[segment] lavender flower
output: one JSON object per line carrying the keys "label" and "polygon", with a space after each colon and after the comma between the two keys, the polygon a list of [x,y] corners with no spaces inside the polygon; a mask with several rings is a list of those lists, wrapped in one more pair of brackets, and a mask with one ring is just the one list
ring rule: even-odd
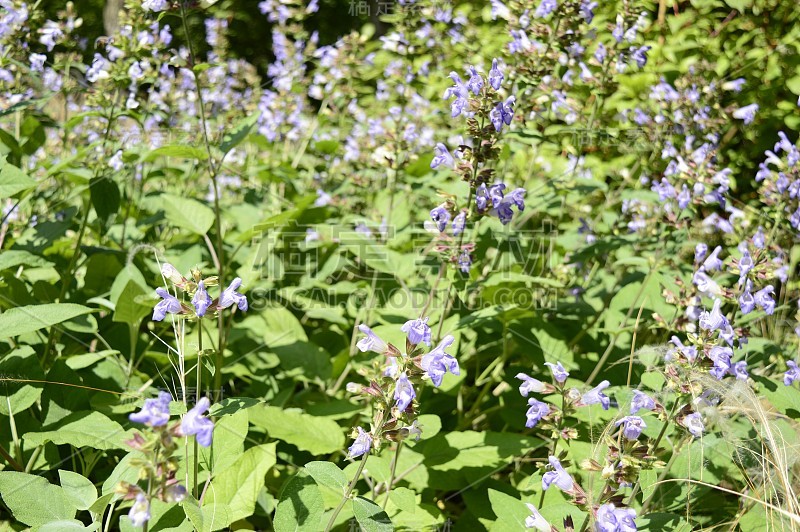
{"label": "lavender flower", "polygon": [[796,380],[800,379],[800,369],[795,361],[790,360],[786,362],[788,368],[784,376],[784,385],[788,386],[792,385]]}
{"label": "lavender flower", "polygon": [[201,318],[206,314],[208,307],[212,304],[212,299],[206,290],[203,281],[199,281],[197,289],[192,299],[192,303],[196,310],[196,315]]}
{"label": "lavender flower", "polygon": [[632,49],[631,57],[639,68],[643,68],[647,62],[647,52],[652,48],[649,46],[640,46],[642,47]]}
{"label": "lavender flower", "polygon": [[749,374],[747,369],[747,365],[746,361],[740,361],[733,364],[732,372],[738,380],[742,380],[745,381],[749,378]]}
{"label": "lavender flower", "polygon": [[444,376],[447,371],[455,375],[460,375],[460,369],[457,360],[452,356],[444,351],[455,341],[453,335],[447,335],[440,343],[439,345],[430,352],[422,357],[420,361],[420,366],[426,373],[432,382],[436,387],[440,386]]}
{"label": "lavender flower", "polygon": [[460,213],[455,216],[452,223],[452,227],[453,235],[456,236],[463,232],[466,222],[466,212],[462,210]]}
{"label": "lavender flower", "polygon": [[614,503],[608,503],[599,507],[596,514],[595,529],[598,532],[627,532],[636,531],[637,527],[634,521],[637,512],[631,508],[615,508]]}
{"label": "lavender flower", "polygon": [[646,394],[638,390],[634,390],[634,395],[631,403],[630,412],[632,414],[636,414],[640,410],[654,410],[656,407],[656,402],[650,397]]}
{"label": "lavender flower", "polygon": [[236,304],[240,311],[248,311],[248,304],[246,296],[236,291],[241,286],[242,282],[241,278],[236,277],[224,291],[220,294],[217,308],[221,310],[230,307],[235,304]]}
{"label": "lavender flower", "polygon": [[495,57],[492,62],[492,67],[488,73],[489,83],[494,90],[499,90],[503,81],[504,77],[503,73],[499,70],[498,65],[498,61]]}
{"label": "lavender flower", "polygon": [[525,518],[525,527],[529,529],[534,529],[540,532],[550,532],[552,529],[551,525],[545,520],[534,505],[530,503],[525,503],[531,513],[531,515]]}
{"label": "lavender flower", "polygon": [[563,468],[558,459],[554,456],[550,456],[548,459],[550,464],[555,470],[544,473],[542,480],[542,485],[544,490],[547,490],[551,484],[555,484],[560,490],[567,492],[572,490],[574,483],[573,479],[569,473]]}
{"label": "lavender flower", "polygon": [[484,85],[484,81],[482,77],[473,66],[469,66],[467,70],[470,77],[467,82],[467,86],[474,95],[479,96]]}
{"label": "lavender flower", "polygon": [[701,437],[705,429],[705,426],[703,422],[702,417],[699,413],[695,412],[686,416],[683,421],[684,425],[691,434],[695,437]]}
{"label": "lavender flower", "polygon": [[450,76],[454,83],[454,85],[446,90],[444,96],[445,99],[449,99],[455,96],[455,100],[451,104],[451,117],[454,118],[458,116],[467,108],[469,93],[468,87],[463,83],[457,73],[451,71]]}
{"label": "lavender flower", "polygon": [[610,386],[610,381],[604,380],[594,388],[584,394],[581,399],[581,403],[584,405],[600,404],[604,410],[608,410],[610,404],[610,400],[602,391]]}
{"label": "lavender flower", "polygon": [[744,124],[749,124],[753,122],[755,115],[759,108],[758,104],[755,103],[738,109],[731,114],[735,118],[743,120]]}
{"label": "lavender flower", "polygon": [[526,413],[527,420],[526,423],[526,427],[531,428],[535,427],[539,421],[550,413],[550,409],[549,405],[534,398],[531,398],[527,401],[530,407]]}
{"label": "lavender flower", "polygon": [[725,328],[728,324],[727,318],[722,314],[720,309],[721,305],[721,300],[715,299],[711,312],[703,311],[699,320],[700,328],[711,331]]}
{"label": "lavender flower", "polygon": [[214,425],[212,421],[202,415],[210,408],[210,401],[206,396],[199,400],[195,406],[185,414],[181,422],[180,429],[181,434],[185,436],[195,435],[198,444],[203,447],[209,447],[212,442],[212,436]]}
{"label": "lavender flower", "polygon": [[366,337],[358,341],[356,345],[361,352],[371,351],[380,354],[385,354],[389,349],[387,344],[379,337],[365,324],[360,324],[358,328]]}
{"label": "lavender flower", "polygon": [[630,416],[626,416],[622,418],[615,423],[615,426],[619,426],[620,424],[624,424],[623,429],[623,436],[627,439],[632,441],[638,439],[643,429],[647,427],[647,425],[641,417],[632,415]]}
{"label": "lavender flower", "polygon": [[695,248],[695,263],[699,263],[703,260],[706,255],[708,251],[708,246],[704,243],[698,243]]}
{"label": "lavender flower", "polygon": [[547,16],[556,10],[558,6],[556,0],[542,0],[537,8],[534,13],[534,18],[542,18]]}
{"label": "lavender flower", "polygon": [[533,392],[542,393],[548,389],[548,385],[523,373],[519,373],[514,377],[523,381],[519,388],[520,393],[523,397],[527,397],[529,393]]}
{"label": "lavender flower", "polygon": [[155,427],[162,426],[168,423],[170,415],[169,410],[169,405],[171,401],[171,397],[169,393],[163,391],[159,393],[158,398],[150,399],[146,399],[141,411],[129,414],[129,419],[134,422],[141,423],[151,427]]}
{"label": "lavender flower", "polygon": [[167,313],[176,314],[182,313],[183,308],[179,300],[164,289],[162,288],[157,288],[156,293],[163,299],[155,305],[152,317],[153,321],[162,321],[165,317]]}
{"label": "lavender flower", "polygon": [[750,282],[748,279],[747,285],[743,293],[739,296],[738,301],[741,310],[744,315],[748,314],[754,310],[756,305],[755,300],[753,296],[750,291]]}
{"label": "lavender flower", "polygon": [[430,168],[435,169],[442,165],[452,168],[455,166],[455,161],[449,152],[446,146],[442,143],[437,143],[434,150],[435,155],[431,162]]}
{"label": "lavender flower", "polygon": [[168,6],[168,0],[143,0],[142,5],[143,9],[153,12],[160,12],[165,10]]}
{"label": "lavender flower", "polygon": [[697,353],[697,348],[693,346],[688,347],[684,346],[680,339],[676,336],[672,335],[671,341],[675,346],[677,351],[680,352],[691,364],[696,359]]}
{"label": "lavender flower", "polygon": [[348,454],[350,458],[355,458],[363,455],[369,452],[372,442],[372,437],[370,433],[364,431],[361,427],[357,427],[358,435],[353,443],[348,450]]}
{"label": "lavender flower", "polygon": [[709,350],[708,357],[714,363],[714,367],[708,372],[720,381],[731,369],[731,364],[730,359],[733,354],[731,347],[715,346]]}
{"label": "lavender flower", "polygon": [[429,317],[407,321],[401,328],[401,331],[407,333],[409,342],[412,344],[416,345],[423,342],[430,347],[431,341],[431,329],[427,324]]}
{"label": "lavender flower", "polygon": [[767,315],[772,315],[775,308],[775,302],[771,294],[775,293],[772,285],[769,285],[755,293],[754,298],[756,304],[764,310]]}
{"label": "lavender flower", "polygon": [[415,391],[405,372],[401,372],[397,380],[395,388],[394,397],[397,407],[401,412],[406,410],[416,396]]}
{"label": "lavender flower", "polygon": [[555,363],[557,364],[545,363],[545,365],[550,367],[552,373],[554,378],[559,384],[563,384],[566,380],[568,378],[569,374],[564,368],[560,362]]}
{"label": "lavender flower", "polygon": [[702,269],[708,272],[712,270],[721,270],[723,265],[721,260],[717,257],[722,250],[721,246],[717,246],[706,259],[703,263]]}
{"label": "lavender flower", "polygon": [[468,274],[470,271],[472,260],[471,254],[464,248],[458,258],[458,265],[462,273]]}
{"label": "lavender flower", "polygon": [[151,516],[150,511],[150,504],[145,494],[140,492],[136,495],[136,499],[129,512],[128,517],[134,527],[141,527],[150,520]]}
{"label": "lavender flower", "polygon": [[431,219],[435,222],[437,227],[440,232],[444,232],[445,229],[450,219],[450,214],[445,205],[446,204],[441,204],[430,211]]}

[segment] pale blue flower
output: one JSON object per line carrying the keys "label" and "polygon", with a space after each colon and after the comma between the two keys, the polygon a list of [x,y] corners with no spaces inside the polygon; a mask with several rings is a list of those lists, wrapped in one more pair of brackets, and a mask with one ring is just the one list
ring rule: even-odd
{"label": "pale blue flower", "polygon": [[402,412],[406,410],[416,396],[415,391],[405,372],[401,372],[396,382],[394,396],[398,410]]}
{"label": "pale blue flower", "polygon": [[430,318],[427,317],[407,321],[401,328],[401,331],[407,333],[409,342],[414,345],[425,342],[424,343],[430,347],[431,341],[431,330],[427,323]]}
{"label": "pale blue flower", "polygon": [[242,285],[242,278],[236,277],[225,290],[221,293],[217,307],[219,309],[224,309],[236,304],[240,311],[248,311],[248,304],[246,296],[236,291]]}
{"label": "pale blue flower", "polygon": [[167,313],[176,314],[182,313],[183,308],[179,300],[168,292],[168,291],[162,288],[157,288],[156,293],[163,299],[155,305],[152,317],[153,321],[162,321],[165,317]]}
{"label": "pale blue flower", "polygon": [[142,423],[148,426],[155,427],[162,426],[167,424],[170,416],[169,405],[171,401],[171,397],[169,393],[162,391],[157,398],[150,399],[146,399],[142,408],[140,411],[129,414],[129,419],[134,422],[138,423]]}
{"label": "pale blue flower", "polygon": [[202,318],[206,314],[208,307],[212,304],[212,299],[205,288],[203,281],[200,281],[196,291],[192,299],[192,303],[196,310],[196,315]]}
{"label": "pale blue flower", "polygon": [[210,401],[206,396],[199,400],[195,406],[185,414],[181,422],[180,429],[181,434],[185,436],[195,435],[198,444],[203,447],[209,447],[212,442],[212,437],[214,426],[213,421],[202,415],[210,408]]}
{"label": "pale blue flower", "polygon": [[358,329],[367,336],[358,341],[356,345],[361,352],[371,351],[382,355],[388,351],[388,345],[365,324],[360,324]]}
{"label": "pale blue flower", "polygon": [[573,479],[569,473],[563,468],[558,459],[554,456],[550,456],[548,459],[550,464],[555,470],[544,473],[542,480],[543,489],[546,490],[553,484],[563,491],[567,492],[572,490],[574,483]]}
{"label": "pale blue flower", "polygon": [[619,426],[620,424],[624,424],[622,431],[624,437],[629,440],[633,441],[638,439],[642,432],[647,426],[643,419],[639,416],[629,415],[631,416],[626,416],[618,420],[615,424],[615,426]]}
{"label": "pale blue flower", "polygon": [[528,399],[529,408],[526,413],[527,420],[526,423],[526,427],[531,428],[535,427],[541,419],[545,417],[550,413],[550,409],[549,405],[534,398]]}
{"label": "pale blue flower", "polygon": [[552,373],[554,378],[558,383],[563,384],[566,380],[568,378],[569,374],[564,368],[560,362],[558,362],[555,364],[547,362],[546,361],[545,365],[550,367]]}
{"label": "pale blue flower", "polygon": [[610,386],[610,381],[604,380],[594,388],[584,394],[581,399],[581,403],[584,405],[600,404],[604,410],[608,410],[610,403],[610,399],[602,391]]}
{"label": "pale blue flower", "polygon": [[348,454],[350,458],[355,458],[363,455],[369,452],[372,444],[372,437],[370,433],[364,431],[361,427],[357,427],[358,435],[353,444],[348,448],[349,453]]}

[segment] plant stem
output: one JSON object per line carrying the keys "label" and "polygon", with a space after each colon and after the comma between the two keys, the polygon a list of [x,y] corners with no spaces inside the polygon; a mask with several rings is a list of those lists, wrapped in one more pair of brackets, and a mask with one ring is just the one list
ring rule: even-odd
{"label": "plant stem", "polygon": [[396,452],[391,465],[390,477],[388,482],[386,486],[386,497],[382,505],[382,508],[385,509],[388,502],[393,484],[395,480],[397,465],[399,461],[400,454],[403,444],[402,440],[397,442]]}
{"label": "plant stem", "polygon": [[333,512],[325,528],[325,532],[329,532],[335,523],[336,519],[349,498],[349,497],[360,478],[367,460],[369,456],[369,452],[365,452],[362,457],[362,459],[356,472],[353,478],[350,482],[339,504]]}
{"label": "plant stem", "polygon": [[[202,317],[198,321],[198,355],[196,365],[197,363],[197,378],[195,404],[199,401],[202,391],[201,384],[202,386],[202,360],[201,362],[203,348],[202,347]],[[193,495],[197,500],[198,496],[198,487],[199,459],[198,455],[199,451],[198,447],[197,438],[193,438],[193,443],[194,452],[193,461],[193,472],[194,476],[193,481]]]}

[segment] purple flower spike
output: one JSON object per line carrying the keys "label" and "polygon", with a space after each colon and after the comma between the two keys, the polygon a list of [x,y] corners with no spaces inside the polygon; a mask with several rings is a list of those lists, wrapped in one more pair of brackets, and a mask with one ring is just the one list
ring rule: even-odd
{"label": "purple flower spike", "polygon": [[554,378],[558,383],[563,384],[566,380],[568,378],[569,374],[564,368],[560,362],[555,363],[557,364],[549,363],[545,363],[545,365],[550,367]]}
{"label": "purple flower spike", "polygon": [[499,90],[501,86],[504,77],[503,73],[499,70],[498,65],[498,61],[495,57],[492,62],[492,67],[488,74],[490,84],[494,90]]}
{"label": "purple flower spike", "polygon": [[406,410],[416,396],[415,391],[405,372],[402,372],[397,379],[394,396],[398,410],[402,412]]}
{"label": "purple flower spike", "polygon": [[246,296],[236,291],[241,286],[242,282],[241,278],[236,277],[225,290],[221,293],[217,307],[220,309],[224,309],[236,304],[240,311],[248,311],[248,304]]}
{"label": "purple flower spike", "polygon": [[435,169],[443,165],[452,169],[455,165],[455,161],[453,157],[449,152],[446,146],[442,143],[437,143],[434,149],[434,153],[435,155],[431,162],[430,168]]}
{"label": "purple flower spike", "polygon": [[734,375],[735,375],[737,379],[746,381],[750,377],[747,369],[747,365],[746,361],[739,361],[734,364],[732,371]]}
{"label": "purple flower spike", "polygon": [[214,425],[212,421],[203,415],[210,408],[210,401],[206,396],[199,400],[195,406],[185,414],[181,422],[180,431],[184,436],[195,435],[199,445],[203,447],[209,447],[212,442],[212,436]]}
{"label": "purple flower spike", "polygon": [[407,333],[408,339],[410,343],[416,345],[424,342],[426,345],[430,346],[431,342],[431,329],[427,324],[429,317],[407,321],[401,328],[401,331]]}
{"label": "purple flower spike", "polygon": [[620,424],[624,424],[623,429],[623,436],[627,439],[632,441],[638,439],[643,429],[647,427],[647,425],[641,417],[637,416],[625,416],[616,422],[614,426],[619,426]]}
{"label": "purple flower spike", "polygon": [[544,490],[547,490],[551,484],[555,484],[560,490],[567,492],[573,489],[574,482],[571,476],[562,466],[557,458],[551,455],[548,460],[553,469],[555,470],[544,473],[542,480],[542,485]]}
{"label": "purple flower spike", "polygon": [[530,407],[526,413],[527,420],[526,423],[526,427],[531,428],[535,427],[541,419],[542,419],[550,413],[550,409],[549,405],[534,398],[531,398],[527,401]]}
{"label": "purple flower spike", "polygon": [[583,405],[587,405],[600,404],[604,410],[608,410],[610,404],[610,400],[602,391],[610,386],[610,381],[604,380],[594,388],[583,395],[581,401]]}
{"label": "purple flower spike", "polygon": [[654,400],[646,394],[638,390],[634,390],[634,396],[631,403],[630,412],[632,414],[636,414],[640,410],[648,410],[650,411],[656,409],[656,404]]}
{"label": "purple flower spike", "polygon": [[196,315],[202,318],[206,313],[208,308],[211,304],[212,300],[204,286],[204,282],[200,281],[196,292],[192,299],[192,303],[196,310]]}
{"label": "purple flower spike", "polygon": [[156,293],[163,299],[155,305],[152,317],[153,321],[162,321],[165,317],[167,313],[178,314],[182,312],[182,306],[179,300],[173,296],[166,290],[162,288],[157,288]]}
{"label": "purple flower spike", "polygon": [[357,427],[358,435],[353,444],[348,448],[350,458],[355,458],[361,456],[370,451],[372,441],[372,437],[370,433],[364,431],[361,427]]}
{"label": "purple flower spike", "polygon": [[772,315],[775,308],[775,302],[772,296],[774,293],[774,289],[772,285],[769,285],[754,294],[755,303],[764,310],[767,315]]}
{"label": "purple flower spike", "polygon": [[701,437],[705,429],[705,426],[703,422],[702,417],[699,413],[695,412],[695,413],[690,414],[685,417],[683,423],[689,432],[695,437]]}
{"label": "purple flower spike", "polygon": [[371,351],[382,355],[388,351],[388,345],[379,337],[365,324],[361,324],[358,328],[366,337],[358,341],[356,345],[361,352]]}
{"label": "purple flower spike", "polygon": [[786,386],[790,386],[796,381],[800,379],[800,369],[795,361],[790,360],[786,362],[788,368],[784,376],[784,383]]}
{"label": "purple flower spike", "polygon": [[437,227],[440,232],[444,231],[450,219],[450,213],[443,204],[436,207],[430,211],[431,219],[435,222]]}
{"label": "purple flower spike", "polygon": [[523,373],[519,373],[514,377],[523,381],[519,388],[520,393],[523,397],[527,397],[529,393],[534,392],[540,393],[545,391],[548,386],[544,383]]}
{"label": "purple flower spike", "polygon": [[430,352],[422,357],[420,362],[420,366],[426,373],[436,387],[440,386],[446,371],[456,375],[460,375],[460,369],[457,360],[451,355],[444,351],[454,342],[454,336],[448,335],[443,339],[439,345]]}
{"label": "purple flower spike", "polygon": [[169,410],[169,405],[171,401],[171,397],[169,393],[162,391],[157,398],[151,399],[146,399],[141,411],[129,414],[129,419],[134,422],[138,423],[142,423],[149,426],[154,427],[162,426],[168,423],[170,415]]}

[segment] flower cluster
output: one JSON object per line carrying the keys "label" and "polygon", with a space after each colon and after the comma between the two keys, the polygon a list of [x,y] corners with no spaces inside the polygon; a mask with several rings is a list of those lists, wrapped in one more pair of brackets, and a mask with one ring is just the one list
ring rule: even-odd
{"label": "flower cluster", "polygon": [[199,270],[193,270],[189,279],[180,274],[175,267],[166,262],[161,269],[162,276],[166,279],[170,280],[176,289],[180,289],[186,296],[191,298],[191,307],[163,288],[156,288],[156,294],[162,299],[154,307],[152,319],[156,321],[162,321],[168,313],[184,317],[201,319],[210,311],[213,315],[222,310],[235,306],[242,311],[246,311],[248,307],[247,297],[237,291],[242,284],[242,280],[237,277],[214,299],[208,294],[207,287],[216,286],[218,282],[216,277],[203,278]]}
{"label": "flower cluster", "polygon": [[151,519],[150,509],[152,497],[167,502],[180,502],[186,497],[187,488],[179,483],[175,476],[178,467],[177,446],[175,438],[194,436],[200,446],[207,447],[211,446],[214,423],[203,415],[208,409],[210,405],[209,399],[204,397],[175,424],[169,426],[171,397],[169,393],[161,391],[156,398],[146,399],[140,411],[129,414],[130,421],[144,425],[150,429],[145,432],[136,432],[133,438],[126,443],[131,447],[144,455],[132,461],[132,465],[141,469],[140,478],[147,480],[148,489],[144,490],[138,484],[120,483],[117,490],[127,500],[133,500],[128,516],[133,526],[142,527]]}
{"label": "flower cluster", "polygon": [[446,373],[461,375],[457,359],[445,351],[456,341],[452,335],[445,336],[438,345],[425,354],[422,345],[431,346],[431,332],[427,316],[416,319],[407,321],[400,329],[407,334],[406,353],[402,352],[395,346],[383,340],[365,324],[359,325],[359,329],[365,336],[357,342],[357,348],[362,352],[373,352],[385,356],[387,364],[367,387],[352,383],[348,385],[348,389],[376,399],[382,412],[388,412],[388,417],[382,416],[373,423],[372,430],[368,432],[358,426],[354,434],[354,442],[349,449],[349,456],[353,458],[363,455],[379,445],[382,439],[399,441],[411,436],[420,437],[421,429],[417,424],[417,390],[423,381],[428,380],[436,387],[440,387]]}

